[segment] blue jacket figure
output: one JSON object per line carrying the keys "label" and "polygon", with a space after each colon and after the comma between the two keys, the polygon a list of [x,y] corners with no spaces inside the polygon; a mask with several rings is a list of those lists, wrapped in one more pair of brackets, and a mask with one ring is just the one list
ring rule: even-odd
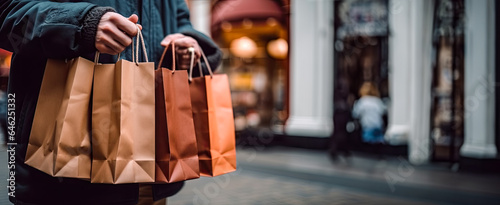
{"label": "blue jacket figure", "polygon": [[359,119],[362,129],[362,138],[363,142],[375,144],[378,143],[384,143],[383,116],[386,110],[386,106],[379,97],[378,91],[375,87],[371,82],[365,82],[361,87],[359,92],[361,97],[354,105],[352,113],[353,117]]}
{"label": "blue jacket figure", "polygon": [[[15,93],[15,142],[15,166],[8,166],[15,175],[15,192],[11,194],[10,201],[16,204],[93,204],[118,204],[122,205],[142,203],[152,204],[154,200],[165,205],[165,198],[177,193],[183,185],[184,182],[158,185],[152,185],[124,184],[117,185],[101,184],[91,184],[87,181],[67,178],[55,178],[24,164],[27,146],[45,66],[47,58],[66,59],[81,56],[91,59],[97,50],[107,55],[101,55],[100,63],[116,62],[115,54],[122,53],[121,57],[131,61],[130,44],[138,29],[136,23],[141,24],[149,58],[158,63],[165,46],[175,39],[176,44],[179,49],[178,54],[179,59],[189,59],[188,47],[195,47],[196,58],[200,57],[200,48],[204,51],[212,68],[216,68],[220,62],[221,52],[210,38],[193,29],[189,19],[189,11],[185,0],[107,0],[67,1],[19,0],[2,0],[0,4],[0,47],[13,52],[9,83],[8,93]],[[180,60],[178,67],[186,69],[186,61]],[[200,75],[196,68],[194,75]],[[164,64],[170,65],[171,61]]]}

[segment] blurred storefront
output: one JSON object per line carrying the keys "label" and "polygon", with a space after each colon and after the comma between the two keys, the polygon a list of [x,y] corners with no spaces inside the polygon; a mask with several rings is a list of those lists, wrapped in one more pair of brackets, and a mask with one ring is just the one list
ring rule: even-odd
{"label": "blurred storefront", "polygon": [[236,129],[240,131],[251,129],[262,130],[267,133],[303,137],[307,140],[322,139],[351,132],[356,128],[349,125],[352,106],[359,97],[359,89],[364,82],[371,82],[376,87],[388,109],[385,119],[385,140],[388,146],[407,146],[410,163],[419,164],[434,160],[455,162],[461,157],[484,158],[497,158],[496,142],[499,134],[495,125],[499,124],[495,98],[499,98],[494,82],[498,81],[495,60],[495,12],[498,6],[494,0],[424,0],[420,1],[400,0],[310,0],[217,0],[208,1],[191,0],[190,5],[194,26],[212,36],[224,51],[223,63],[219,71],[229,74],[232,92]]}
{"label": "blurred storefront", "polygon": [[263,135],[283,134],[284,125],[288,115],[288,84],[289,80],[288,55],[289,40],[288,35],[288,11],[287,2],[270,0],[259,0],[249,1],[241,0],[225,1],[221,0],[212,2],[210,29],[212,37],[220,46],[224,54],[222,66],[220,71],[228,74],[231,88],[235,118],[235,126],[237,133],[259,133]]}
{"label": "blurred storefront", "polygon": [[495,139],[498,134],[495,130],[495,78],[495,65],[494,61],[495,45],[487,42],[494,42],[495,30],[495,1],[483,0],[473,4],[471,0],[432,0],[416,1],[400,0],[378,1],[356,0],[342,0],[335,3],[335,46],[336,56],[334,101],[335,113],[335,129],[334,134],[352,132],[352,128],[346,120],[339,117],[346,110],[348,114],[354,101],[359,98],[358,89],[362,82],[370,81],[375,84],[389,108],[387,119],[387,129],[384,140],[390,145],[408,145],[408,154],[411,162],[417,164],[427,162],[431,160],[457,162],[460,157],[485,158],[497,158]]}
{"label": "blurred storefront", "polygon": [[390,0],[390,24],[389,57],[391,105],[388,130],[385,139],[391,144],[408,144],[410,162],[419,164],[432,160],[455,162],[461,157],[484,158],[497,158],[497,150],[495,143],[495,113],[495,66],[495,44],[490,42],[495,42],[495,1],[485,0],[474,1],[468,0],[428,0],[422,1]]}
{"label": "blurred storefront", "polygon": [[437,0],[435,3],[434,26],[433,31],[433,51],[435,62],[433,66],[433,75],[431,93],[432,97],[431,102],[431,144],[433,148],[432,159],[437,160],[442,160],[457,161],[459,157],[459,149],[463,143],[464,135],[464,124],[463,120],[464,110],[464,28],[465,21],[464,0]]}
{"label": "blurred storefront", "polygon": [[[356,100],[360,99],[360,93],[362,85],[368,83],[374,86],[375,92],[380,96],[373,96],[381,99],[387,105],[390,100],[389,92],[388,59],[388,49],[389,29],[388,14],[389,16],[388,0],[377,0],[369,1],[351,0],[349,1],[335,1],[335,42],[334,46],[335,50],[334,109],[334,126],[333,139],[340,139],[346,138],[351,148],[363,150],[364,146],[361,139],[361,128],[360,124],[354,124],[355,120],[352,116],[352,111]],[[384,130],[387,123],[387,114],[381,116],[383,120]]]}

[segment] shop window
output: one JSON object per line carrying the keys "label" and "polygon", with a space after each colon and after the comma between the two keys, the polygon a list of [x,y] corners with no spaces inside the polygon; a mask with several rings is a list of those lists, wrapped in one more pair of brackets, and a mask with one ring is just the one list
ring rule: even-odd
{"label": "shop window", "polygon": [[288,23],[288,1],[266,0],[252,1],[240,0],[225,1],[221,0],[213,2],[211,28],[212,36],[224,53],[222,65],[220,70],[228,75],[230,83],[234,113],[237,137],[253,137],[257,135],[267,136],[277,134],[283,134],[284,124],[288,115],[288,68],[289,64],[288,57]]}
{"label": "shop window", "polygon": [[433,154],[433,159],[439,161],[454,161],[458,160],[460,147],[463,143],[464,135],[464,52],[464,4],[463,0],[436,0],[433,33],[434,62],[432,92],[431,127],[431,138]]}
{"label": "shop window", "polygon": [[[362,148],[361,132],[362,128],[358,121],[352,117],[352,111],[355,101],[360,98],[360,89],[362,85],[368,83],[374,86],[382,101],[388,102],[389,98],[388,63],[388,0],[343,0],[335,2],[335,73],[334,98],[334,125],[335,129],[333,137],[337,139],[348,138],[353,149]],[[383,115],[384,123],[384,132],[387,125],[387,114]]]}

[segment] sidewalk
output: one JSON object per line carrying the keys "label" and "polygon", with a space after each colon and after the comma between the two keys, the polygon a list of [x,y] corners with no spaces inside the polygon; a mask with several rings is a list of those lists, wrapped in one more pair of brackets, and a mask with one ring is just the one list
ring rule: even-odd
{"label": "sidewalk", "polygon": [[[496,175],[475,174],[450,171],[446,166],[433,164],[422,166],[412,166],[402,157],[387,157],[381,160],[363,154],[355,153],[348,159],[333,164],[325,150],[313,150],[285,147],[242,147],[237,150],[238,158],[238,170],[233,173],[211,178],[204,177],[186,182],[185,187],[176,195],[168,199],[168,205],[268,205],[272,204],[281,205],[304,205],[365,204],[369,205],[388,204],[398,205],[403,204],[415,205],[424,204],[500,204],[500,174]],[[5,179],[0,187],[0,205],[9,204],[7,196],[6,182]],[[7,154],[5,149],[0,149],[0,163],[7,164]],[[1,166],[0,175],[3,179],[7,178],[7,166]]]}
{"label": "sidewalk", "polygon": [[205,178],[188,181],[184,189],[177,195],[169,199],[169,203],[174,204],[498,204],[500,200],[500,175],[483,175],[467,173],[456,173],[449,170],[446,166],[433,164],[422,166],[414,166],[410,164],[402,157],[390,157],[380,160],[356,153],[346,161],[334,163],[330,160],[326,151],[318,150],[312,150],[284,147],[246,147],[238,149],[238,172],[229,175],[212,178]]}

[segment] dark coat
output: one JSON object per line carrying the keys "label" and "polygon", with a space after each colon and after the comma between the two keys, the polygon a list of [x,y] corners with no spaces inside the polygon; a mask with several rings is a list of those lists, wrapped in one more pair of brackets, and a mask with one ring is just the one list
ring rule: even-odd
{"label": "dark coat", "polygon": [[[208,37],[193,29],[189,20],[189,12],[184,0],[143,1],[129,0],[93,0],[77,3],[73,2],[27,1],[0,0],[0,47],[7,50],[14,52],[12,60],[9,82],[9,93],[15,94],[15,141],[10,141],[18,143],[15,148],[16,164],[10,171],[15,171],[16,195],[9,200],[21,204],[136,204],[138,197],[138,184],[130,184],[113,185],[105,184],[92,184],[82,180],[66,178],[55,178],[24,164],[26,150],[46,61],[49,58],[62,59],[80,56],[93,56],[95,49],[94,39],[84,35],[84,20],[87,14],[98,6],[109,6],[113,8],[119,13],[127,17],[133,14],[138,14],[143,30],[149,57],[157,63],[163,50],[159,42],[167,35],[174,33],[183,33],[196,39],[207,55],[213,68],[217,67],[221,57],[221,52],[217,47]],[[154,185],[153,190],[154,198],[158,199],[170,196],[179,191],[183,184],[181,183]],[[130,47],[120,56],[131,60]],[[114,61],[113,56],[102,56],[101,62]]]}

